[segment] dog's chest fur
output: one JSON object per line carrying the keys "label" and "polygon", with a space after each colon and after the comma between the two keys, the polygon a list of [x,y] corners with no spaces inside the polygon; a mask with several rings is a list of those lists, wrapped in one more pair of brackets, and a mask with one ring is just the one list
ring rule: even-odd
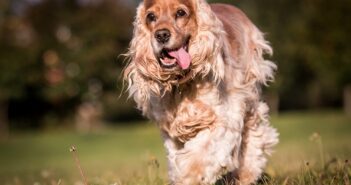
{"label": "dog's chest fur", "polygon": [[[234,92],[229,92],[225,84],[215,85],[213,84],[213,80],[205,80],[199,81],[195,80],[190,83],[175,87],[173,91],[166,94],[162,97],[151,97],[149,104],[149,117],[157,122],[161,130],[167,133],[172,138],[180,143],[184,143],[198,134],[201,130],[213,128],[219,124],[228,122],[237,113],[246,105],[242,103],[243,97]],[[239,131],[242,126],[242,124],[237,125]]]}

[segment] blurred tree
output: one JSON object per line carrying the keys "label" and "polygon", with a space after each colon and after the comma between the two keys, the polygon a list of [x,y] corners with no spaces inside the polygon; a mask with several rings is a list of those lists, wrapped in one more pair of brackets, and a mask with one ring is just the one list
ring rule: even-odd
{"label": "blurred tree", "polygon": [[[10,101],[10,116],[17,117],[22,112],[31,117],[32,126],[39,124],[43,114],[48,115],[48,119],[54,118],[59,119],[75,113],[77,105],[86,102],[104,101],[102,94],[112,92],[118,96],[116,92],[116,82],[123,65],[117,55],[124,51],[131,34],[131,26],[134,9],[132,10],[116,0],[90,1],[71,0],[48,0],[29,5],[18,15],[13,11],[14,7],[7,4],[7,12],[4,16],[4,22],[1,26],[0,44],[0,95],[3,102]],[[26,110],[18,111],[24,106]]]}
{"label": "blurred tree", "polygon": [[[9,134],[8,117],[8,109],[7,92],[6,92],[0,87],[0,139],[5,139],[7,138]],[[3,29],[2,29],[4,26],[5,19],[9,13],[9,2],[5,1],[1,1],[0,3],[0,50],[3,48],[2,43],[2,38],[1,36],[4,35]],[[1,76],[0,80],[0,84],[1,86],[3,82],[3,78]],[[1,59],[0,61],[0,69],[2,68],[1,63],[2,65]]]}
{"label": "blurred tree", "polygon": [[343,88],[349,83],[351,83],[351,62],[349,59],[351,56],[351,47],[348,42],[351,38],[349,33],[351,30],[351,25],[348,23],[351,18],[350,12],[351,10],[351,2],[342,0],[330,1],[314,0],[316,1],[302,1],[301,6],[303,16],[304,15],[306,23],[303,27],[306,29],[303,33],[299,34],[300,40],[298,53],[303,57],[307,67],[311,69],[312,79],[308,89],[309,93],[307,95],[312,105],[317,106],[328,104],[333,104],[333,102],[340,101],[342,97]]}

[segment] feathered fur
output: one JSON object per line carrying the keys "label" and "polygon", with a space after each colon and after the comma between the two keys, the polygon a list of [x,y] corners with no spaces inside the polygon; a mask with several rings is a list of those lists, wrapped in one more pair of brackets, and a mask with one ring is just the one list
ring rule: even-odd
{"label": "feathered fur", "polygon": [[201,184],[205,185],[214,183],[226,174],[230,173],[232,183],[243,184],[249,184],[255,182],[261,174],[266,162],[265,154],[270,154],[273,146],[278,142],[276,130],[269,125],[268,116],[268,107],[260,100],[260,86],[264,85],[273,80],[273,75],[276,65],[262,57],[265,53],[272,54],[272,49],[261,33],[241,11],[232,6],[220,4],[209,5],[205,0],[177,0],[178,4],[186,4],[191,12],[188,17],[197,23],[192,31],[189,43],[189,53],[191,57],[191,65],[189,70],[173,69],[175,70],[164,69],[157,60],[152,43],[153,33],[145,22],[145,18],[149,8],[161,4],[169,6],[162,9],[173,9],[169,0],[146,0],[138,6],[134,27],[134,34],[127,55],[130,61],[124,72],[124,78],[128,83],[129,94],[133,98],[144,115],[156,122],[161,131],[168,154],[169,176],[172,184],[187,185]]}

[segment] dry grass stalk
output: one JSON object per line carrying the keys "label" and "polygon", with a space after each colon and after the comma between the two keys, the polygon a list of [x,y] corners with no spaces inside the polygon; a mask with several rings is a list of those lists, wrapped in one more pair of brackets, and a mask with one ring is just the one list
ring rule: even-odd
{"label": "dry grass stalk", "polygon": [[75,158],[75,163],[80,173],[82,180],[84,184],[84,185],[88,185],[86,178],[82,169],[80,163],[77,153],[76,147],[75,146],[71,146],[70,151],[73,155],[74,160]]}

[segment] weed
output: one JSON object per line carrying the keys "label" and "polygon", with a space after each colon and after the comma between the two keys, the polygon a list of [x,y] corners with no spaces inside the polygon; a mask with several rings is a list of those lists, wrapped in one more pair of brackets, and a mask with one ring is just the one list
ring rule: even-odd
{"label": "weed", "polygon": [[77,150],[75,146],[71,146],[70,151],[73,155],[73,157],[75,161],[75,163],[80,173],[82,179],[84,183],[84,185],[88,185],[86,178],[80,164],[80,161],[77,154]]}

